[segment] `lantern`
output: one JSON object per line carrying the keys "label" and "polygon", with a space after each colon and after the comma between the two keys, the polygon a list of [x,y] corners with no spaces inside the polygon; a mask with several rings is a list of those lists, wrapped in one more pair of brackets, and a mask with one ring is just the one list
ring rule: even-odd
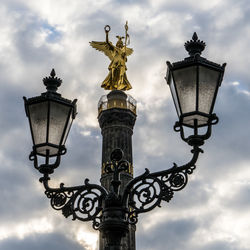
{"label": "lantern", "polygon": [[51,157],[63,154],[65,151],[65,147],[64,147],[72,122],[76,115],[76,99],[72,101],[62,98],[60,94],[56,92],[58,87],[61,85],[62,81],[60,78],[55,77],[55,72],[53,68],[50,75],[42,80],[47,88],[47,92],[41,94],[40,96],[27,99],[24,96],[26,114],[29,120],[30,127],[33,143],[33,152],[38,155]]}
{"label": "lantern", "polygon": [[192,128],[206,126],[211,122],[213,110],[218,90],[222,81],[226,64],[220,65],[210,61],[200,56],[205,47],[205,42],[198,40],[198,35],[194,32],[192,40],[186,42],[185,47],[189,54],[191,56],[186,58],[182,61],[173,63],[167,62],[168,70],[166,80],[169,85],[177,112],[179,118],[180,124]]}

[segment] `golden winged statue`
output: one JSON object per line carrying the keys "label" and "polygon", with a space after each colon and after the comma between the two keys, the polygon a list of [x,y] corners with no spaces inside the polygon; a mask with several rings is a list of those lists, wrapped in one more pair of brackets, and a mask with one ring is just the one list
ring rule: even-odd
{"label": "golden winged statue", "polygon": [[115,46],[109,40],[108,34],[111,29],[109,25],[106,25],[104,28],[106,35],[106,42],[100,42],[94,41],[90,42],[90,45],[97,50],[101,51],[107,56],[108,56],[111,61],[108,68],[109,73],[105,79],[102,83],[101,87],[107,90],[128,90],[132,88],[132,87],[127,78],[126,71],[127,69],[126,64],[127,60],[127,56],[131,55],[133,52],[133,48],[126,48],[129,43],[128,26],[126,21],[125,28],[125,45],[123,42],[124,37],[116,36],[118,40]]}

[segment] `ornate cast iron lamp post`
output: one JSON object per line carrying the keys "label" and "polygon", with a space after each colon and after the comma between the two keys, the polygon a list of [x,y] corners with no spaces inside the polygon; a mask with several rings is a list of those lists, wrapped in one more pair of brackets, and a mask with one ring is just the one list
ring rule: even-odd
{"label": "ornate cast iron lamp post", "polygon": [[[185,47],[190,56],[179,62],[173,63],[167,62],[168,68],[166,79],[171,91],[179,119],[174,126],[174,130],[180,132],[181,138],[191,146],[192,159],[187,163],[181,166],[174,165],[168,169],[153,173],[146,169],[143,174],[130,180],[121,188],[120,174],[129,170],[131,161],[123,152],[124,150],[115,148],[111,149],[110,160],[103,165],[103,170],[111,179],[109,188],[94,184],[90,184],[87,178],[82,186],[67,187],[62,184],[57,188],[52,188],[49,184],[50,176],[59,165],[61,156],[66,153],[65,143],[72,122],[76,115],[76,100],[72,101],[63,98],[56,91],[62,81],[56,77],[53,69],[50,76],[42,80],[48,89],[40,96],[28,99],[24,98],[26,114],[29,120],[34,147],[29,157],[34,163],[35,168],[43,175],[40,179],[46,189],[45,193],[50,200],[52,208],[61,211],[66,218],[71,216],[73,220],[93,221],[93,228],[101,232],[106,241],[105,249],[121,249],[121,240],[129,230],[129,225],[135,225],[138,220],[138,215],[149,211],[160,205],[162,201],[170,201],[176,191],[179,191],[185,187],[188,181],[188,175],[192,174],[199,155],[203,151],[200,147],[211,135],[212,126],[218,122],[218,117],[213,113],[213,109],[218,91],[222,81],[226,64],[218,65],[200,56],[205,47],[205,43],[199,40],[195,32],[191,40],[185,43]],[[108,95],[107,108],[112,114],[121,112],[134,111],[130,114],[135,122],[134,110],[135,106],[125,109],[127,95],[116,86],[108,88],[112,91]],[[106,89],[114,83],[108,82],[107,77],[104,82]],[[99,122],[103,120],[104,111],[100,109]],[[187,135],[183,132],[185,127],[190,128],[191,133]],[[45,158],[44,163],[39,164],[38,158]],[[109,29],[105,29],[108,38]],[[119,106],[116,101],[120,101]]]}

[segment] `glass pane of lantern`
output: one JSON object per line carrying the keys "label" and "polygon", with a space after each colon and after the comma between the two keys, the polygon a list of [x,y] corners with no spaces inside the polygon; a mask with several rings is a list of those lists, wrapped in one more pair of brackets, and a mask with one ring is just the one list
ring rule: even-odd
{"label": "glass pane of lantern", "polygon": [[180,103],[180,107],[182,114],[195,111],[196,109],[196,71],[197,67],[195,66],[191,66],[193,67],[189,67],[181,69],[176,70],[173,72],[174,76],[174,80],[176,85],[176,88]]}
{"label": "glass pane of lantern", "polygon": [[183,123],[190,126],[194,126],[194,121],[196,118],[198,122],[198,126],[201,126],[207,124],[208,120],[208,118],[204,116],[199,115],[195,114],[197,115],[191,115],[183,118]]}
{"label": "glass pane of lantern", "polygon": [[41,155],[46,156],[46,150],[49,150],[49,153],[50,157],[52,155],[56,155],[58,152],[58,148],[49,146],[43,146],[36,148],[37,153]]}
{"label": "glass pane of lantern", "polygon": [[66,140],[68,136],[69,131],[71,127],[73,120],[72,115],[73,109],[71,109],[69,120],[69,122],[68,122],[66,130],[64,136],[62,144],[63,146],[66,142]]}
{"label": "glass pane of lantern", "polygon": [[171,81],[169,87],[170,85],[170,91],[171,91],[174,102],[177,112],[178,116],[180,116],[180,110],[177,96],[174,84],[173,85],[173,80],[171,76]]}
{"label": "glass pane of lantern", "polygon": [[49,130],[49,143],[59,145],[61,141],[65,127],[67,124],[69,114],[71,107],[67,106],[66,105],[51,101],[50,104],[50,111]]}
{"label": "glass pane of lantern", "polygon": [[213,100],[216,88],[217,88],[218,80],[220,72],[201,66],[199,66],[199,111],[202,112],[209,114]]}
{"label": "glass pane of lantern", "polygon": [[29,109],[31,128],[34,139],[34,143],[35,145],[43,143],[46,143],[47,122],[48,110],[48,102],[46,101],[47,102],[43,102],[29,105]]}

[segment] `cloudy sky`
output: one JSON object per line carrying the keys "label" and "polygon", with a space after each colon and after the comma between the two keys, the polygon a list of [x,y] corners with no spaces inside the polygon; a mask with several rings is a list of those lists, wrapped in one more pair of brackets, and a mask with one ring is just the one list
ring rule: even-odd
{"label": "cloudy sky", "polygon": [[63,158],[60,166],[53,176],[53,186],[63,182],[68,185],[80,185],[87,176],[93,184],[99,182],[100,174],[102,140],[97,119],[97,104],[100,97],[108,93],[99,87],[108,72],[109,59],[89,46],[89,40],[103,41],[106,37],[103,28],[107,23],[111,26],[110,39],[115,42],[115,35],[124,35],[124,24],[128,19],[131,42],[134,52],[128,59],[128,78],[134,88],[128,92],[138,101],[137,109],[138,113],[133,139],[135,176],[142,173],[145,167],[153,171],[165,169],[171,167],[173,162],[180,164],[186,163],[191,156],[189,146],[184,143],[172,128],[177,118],[168,87],[165,82],[166,60],[173,62],[180,60],[187,56],[183,43],[191,38],[194,30],[207,45],[203,55],[208,59],[221,64],[227,62],[224,80],[219,92],[215,110],[220,119],[219,124],[214,127],[212,136],[203,147],[205,153],[200,156],[197,167],[186,188],[175,195],[171,202],[140,217],[137,227],[137,249],[178,250],[247,250],[250,245],[250,135],[249,131],[250,121],[249,111],[250,107],[250,56],[249,52],[250,36],[250,4],[248,0],[212,0],[208,1],[180,0],[117,1],[113,0],[53,0],[1,0],[0,7],[0,160],[0,250],[33,250],[50,249],[57,250],[80,249],[93,250],[97,249],[98,233],[92,229],[91,223],[83,223],[64,218],[61,213],[52,209],[41,185],[38,180],[40,176],[28,159],[32,146],[28,123],[24,110],[22,96],[30,97],[38,95],[45,90],[41,79],[48,75],[53,67],[63,82],[59,92],[65,97],[71,99],[78,98],[78,113],[66,145],[69,152]]}

